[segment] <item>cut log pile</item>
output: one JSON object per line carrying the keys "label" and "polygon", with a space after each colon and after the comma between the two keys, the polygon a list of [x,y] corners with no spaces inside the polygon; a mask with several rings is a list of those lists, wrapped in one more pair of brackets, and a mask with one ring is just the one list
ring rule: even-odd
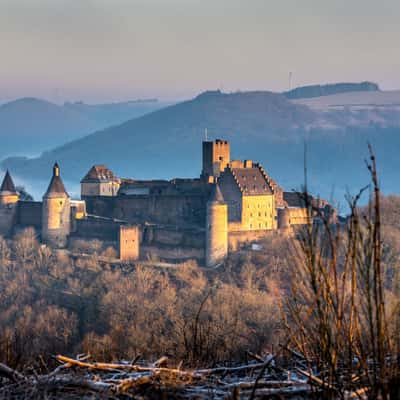
{"label": "cut log pile", "polygon": [[295,375],[275,366],[274,357],[270,356],[264,359],[257,355],[255,360],[243,365],[202,369],[184,370],[179,367],[168,367],[168,358],[164,357],[151,364],[140,363],[137,359],[132,362],[108,363],[89,362],[89,356],[79,356],[73,359],[59,354],[56,358],[60,365],[50,373],[41,375],[35,373],[23,374],[0,363],[0,398],[11,399],[29,398],[34,399],[144,399],[222,399],[266,399],[270,398],[291,399],[306,399],[314,390],[308,379],[299,379]]}

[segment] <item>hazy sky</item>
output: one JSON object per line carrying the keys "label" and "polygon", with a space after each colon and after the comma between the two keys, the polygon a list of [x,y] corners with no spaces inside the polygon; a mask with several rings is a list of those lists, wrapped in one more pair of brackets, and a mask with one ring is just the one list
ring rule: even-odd
{"label": "hazy sky", "polygon": [[170,99],[190,97],[206,89],[221,88],[226,91],[264,89],[279,91],[287,88],[289,71],[293,71],[293,86],[325,82],[370,80],[378,82],[385,89],[400,89],[400,0],[0,0],[0,101],[22,96],[36,96],[54,100],[114,101],[142,97],[155,97]]}

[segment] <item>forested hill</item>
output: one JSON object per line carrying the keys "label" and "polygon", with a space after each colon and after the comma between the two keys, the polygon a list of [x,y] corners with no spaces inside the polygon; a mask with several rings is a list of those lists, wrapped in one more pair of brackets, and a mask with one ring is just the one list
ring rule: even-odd
{"label": "forested hill", "polygon": [[[191,100],[159,110],[141,117],[87,136],[45,153],[41,157],[32,159],[8,159],[1,164],[3,168],[7,167],[22,179],[47,179],[53,162],[57,160],[60,164],[64,178],[77,183],[94,163],[106,164],[120,176],[138,178],[165,178],[198,176],[201,169],[201,143],[206,128],[210,139],[221,137],[231,141],[232,158],[249,158],[262,162],[266,169],[287,189],[297,188],[303,183],[304,143],[307,142],[309,182],[313,184],[314,191],[328,198],[333,190],[335,195],[344,193],[347,187],[351,189],[360,187],[365,183],[364,162],[369,140],[376,148],[385,191],[399,192],[397,185],[397,172],[400,167],[396,149],[400,149],[400,112],[395,110],[382,114],[382,110],[367,112],[351,111],[319,112],[289,100],[284,95],[268,92],[243,92],[226,94],[218,91],[204,93]],[[379,123],[375,122],[378,115],[381,119]]]}
{"label": "forested hill", "polygon": [[229,94],[218,92],[206,92],[191,100],[180,103],[95,133],[45,153],[41,157],[28,160],[12,159],[5,162],[12,170],[27,177],[42,177],[48,175],[48,167],[57,159],[62,166],[64,174],[70,178],[79,179],[93,163],[106,163],[118,173],[124,176],[141,177],[189,176],[200,173],[201,142],[206,128],[210,137],[223,137],[236,143],[254,142],[262,145],[265,140],[288,141],[296,130],[315,121],[315,114],[305,106],[293,104],[282,95],[269,92],[253,92]]}

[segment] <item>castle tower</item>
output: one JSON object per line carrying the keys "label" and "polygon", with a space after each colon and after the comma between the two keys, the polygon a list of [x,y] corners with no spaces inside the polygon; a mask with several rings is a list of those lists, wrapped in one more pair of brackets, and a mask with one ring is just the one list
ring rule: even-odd
{"label": "castle tower", "polygon": [[201,176],[205,179],[209,181],[215,181],[215,177],[219,177],[220,174],[230,162],[230,146],[228,142],[224,140],[218,139],[214,141],[204,141],[202,149],[202,157],[203,163],[202,168],[202,172]]}
{"label": "castle tower", "polygon": [[139,226],[135,225],[131,226],[121,225],[119,229],[118,241],[119,253],[119,259],[122,261],[134,261],[139,258],[140,246],[140,237]]}
{"label": "castle tower", "polygon": [[53,168],[53,175],[51,181],[47,190],[43,197],[42,214],[42,241],[56,247],[64,247],[67,243],[68,236],[70,233],[70,215],[71,209],[69,196],[65,189],[64,185],[60,176],[60,168],[56,162]]}
{"label": "castle tower", "polygon": [[0,204],[6,205],[9,204],[13,204],[19,201],[19,196],[17,192],[9,171],[7,170],[0,189]]}
{"label": "castle tower", "polygon": [[290,221],[290,212],[288,208],[289,207],[283,207],[278,209],[278,229],[282,230],[283,231],[287,231],[289,230],[291,226]]}
{"label": "castle tower", "polygon": [[17,220],[17,214],[19,195],[16,190],[14,183],[8,170],[7,170],[0,189],[0,235],[7,236],[11,234],[15,224]]}
{"label": "castle tower", "polygon": [[224,200],[218,185],[216,183],[213,187],[212,193],[210,199],[207,204],[206,219],[206,237],[205,260],[207,267],[212,267],[223,261],[226,257],[228,253],[228,207]]}

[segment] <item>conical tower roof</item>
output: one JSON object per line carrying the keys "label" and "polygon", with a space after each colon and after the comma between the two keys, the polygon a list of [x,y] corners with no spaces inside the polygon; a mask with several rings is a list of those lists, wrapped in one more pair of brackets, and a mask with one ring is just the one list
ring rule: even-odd
{"label": "conical tower roof", "polygon": [[56,162],[53,167],[53,175],[50,182],[49,186],[44,196],[44,198],[60,197],[69,197],[62,180],[60,176],[60,170],[59,166]]}
{"label": "conical tower roof", "polygon": [[211,193],[209,200],[209,202],[225,204],[224,199],[222,193],[218,184],[216,183],[215,183],[212,188]]}
{"label": "conical tower roof", "polygon": [[0,194],[17,194],[17,192],[14,183],[8,170],[7,170],[0,189]]}

